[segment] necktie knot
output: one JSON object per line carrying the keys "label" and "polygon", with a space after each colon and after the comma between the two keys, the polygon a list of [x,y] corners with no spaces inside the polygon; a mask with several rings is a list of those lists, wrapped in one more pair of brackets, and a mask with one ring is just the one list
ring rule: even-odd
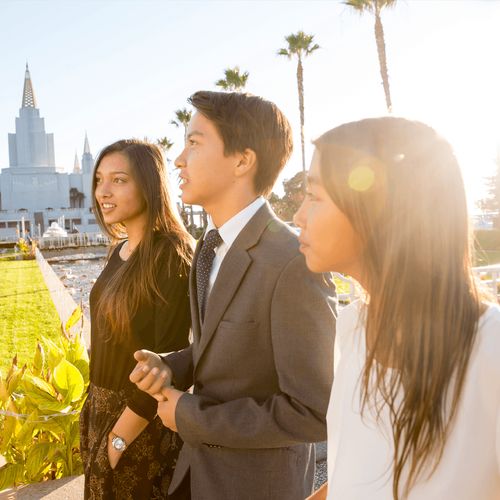
{"label": "necktie knot", "polygon": [[212,251],[219,246],[223,241],[217,229],[212,229],[206,235],[203,243],[202,252],[207,251]]}
{"label": "necktie knot", "polygon": [[198,301],[201,319],[203,322],[210,275],[212,265],[215,255],[214,251],[223,241],[217,229],[211,229],[205,236],[196,264],[196,277]]}

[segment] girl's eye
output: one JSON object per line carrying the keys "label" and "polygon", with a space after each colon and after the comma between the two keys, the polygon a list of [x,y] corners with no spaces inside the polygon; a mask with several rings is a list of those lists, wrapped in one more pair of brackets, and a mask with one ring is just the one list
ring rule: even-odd
{"label": "girl's eye", "polygon": [[125,179],[121,178],[115,178],[114,181],[116,183],[125,183],[126,181]]}
{"label": "girl's eye", "polygon": [[188,142],[189,145],[193,146],[197,144],[195,140],[191,139],[189,139]]}
{"label": "girl's eye", "polygon": [[100,184],[101,182],[101,178],[96,178],[95,182],[96,184]]}
{"label": "girl's eye", "polygon": [[316,201],[317,199],[317,198],[312,192],[308,191],[306,191],[306,196],[309,201]]}

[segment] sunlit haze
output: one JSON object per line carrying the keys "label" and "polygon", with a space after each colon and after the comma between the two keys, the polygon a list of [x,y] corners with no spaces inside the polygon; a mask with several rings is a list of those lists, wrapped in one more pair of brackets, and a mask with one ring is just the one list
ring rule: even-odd
{"label": "sunlit haze", "polygon": [[[7,133],[14,132],[21,102],[25,65],[28,61],[38,105],[48,133],[54,133],[56,165],[70,172],[76,151],[81,158],[85,130],[94,156],[107,144],[126,136],[154,139],[165,136],[176,142],[169,155],[172,160],[182,147],[182,131],[169,124],[175,110],[185,106],[187,97],[198,89],[214,89],[225,68],[237,65],[250,73],[247,90],[276,102],[289,118],[294,130],[296,149],[276,188],[279,193],[283,178],[289,178],[301,168],[296,62],[276,55],[278,49],[285,46],[284,36],[302,30],[314,36],[321,49],[305,60],[305,131],[308,162],[312,154],[311,139],[344,121],[386,114],[371,15],[360,15],[339,1],[105,1],[0,1],[0,44],[2,51],[0,70],[0,169],[9,166]],[[453,144],[461,163],[471,203],[482,196],[484,177],[492,173],[500,141],[500,67],[497,60],[500,43],[500,1],[399,0],[393,8],[382,12],[394,115],[422,120],[435,128]]]}

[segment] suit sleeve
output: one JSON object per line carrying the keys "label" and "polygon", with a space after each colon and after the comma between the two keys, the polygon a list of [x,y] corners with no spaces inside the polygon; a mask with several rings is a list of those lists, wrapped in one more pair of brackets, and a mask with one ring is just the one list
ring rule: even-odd
{"label": "suit sleeve", "polygon": [[172,353],[166,356],[162,356],[163,362],[167,364],[171,369],[173,373],[173,385],[180,390],[185,391],[193,385],[193,373],[194,367],[193,367],[192,344],[190,346],[180,351]]}
{"label": "suit sleeve", "polygon": [[280,275],[273,294],[271,308],[271,333],[274,356],[280,391],[260,402],[252,398],[242,398],[222,403],[200,395],[185,394],[179,399],[176,411],[176,421],[179,433],[183,440],[195,446],[205,443],[235,448],[266,448],[290,446],[301,443],[326,440],[326,414],[333,377],[333,360],[336,302],[334,285],[330,275],[316,275],[307,270],[303,256],[299,255],[290,261]]}

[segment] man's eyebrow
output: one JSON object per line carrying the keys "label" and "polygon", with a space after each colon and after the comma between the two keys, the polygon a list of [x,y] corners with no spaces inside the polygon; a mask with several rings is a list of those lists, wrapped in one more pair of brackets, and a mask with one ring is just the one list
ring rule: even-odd
{"label": "man's eyebrow", "polygon": [[195,131],[190,132],[187,136],[187,138],[191,138],[191,137],[196,135],[197,136],[203,136],[204,134],[202,132],[194,130]]}

